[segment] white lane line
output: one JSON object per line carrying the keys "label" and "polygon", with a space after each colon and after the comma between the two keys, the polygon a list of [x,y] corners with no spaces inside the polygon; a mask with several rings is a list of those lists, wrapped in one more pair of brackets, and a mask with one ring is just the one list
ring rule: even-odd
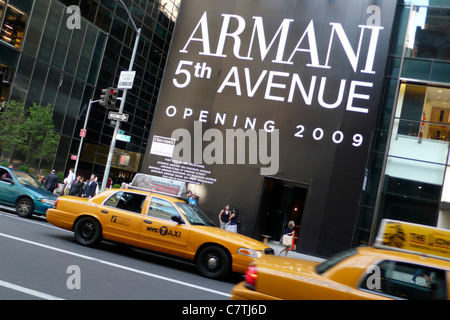
{"label": "white lane line", "polygon": [[169,278],[155,274],[133,268],[118,264],[92,257],[68,251],[36,242],[16,237],[8,234],[0,233],[0,236],[3,237],[18,241],[37,246],[62,253],[78,257],[84,259],[97,262],[106,265],[143,275],[174,283],[184,286],[189,287],[223,296],[228,298],[232,296],[230,294],[197,285],[182,281]]}
{"label": "white lane line", "polygon": [[0,280],[0,286],[8,288],[17,291],[30,295],[32,295],[43,299],[50,300],[65,300],[61,298],[60,298],[47,294],[31,289],[20,286],[4,281]]}

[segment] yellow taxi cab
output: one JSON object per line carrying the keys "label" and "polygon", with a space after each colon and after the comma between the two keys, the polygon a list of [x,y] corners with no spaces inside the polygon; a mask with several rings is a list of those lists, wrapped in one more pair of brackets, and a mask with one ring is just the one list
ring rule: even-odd
{"label": "yellow taxi cab", "polygon": [[[247,271],[244,281],[236,285],[232,290],[232,300],[263,300],[267,299],[324,300],[340,299],[344,300],[359,299],[377,300],[392,299],[431,299],[448,300],[450,296],[450,263],[449,259],[450,247],[445,239],[450,235],[450,231],[434,228],[417,226],[398,221],[384,221],[375,247],[360,247],[350,249],[336,255],[321,263],[312,261],[275,256],[264,256],[252,262]],[[418,244],[418,235],[421,240]]]}
{"label": "yellow taxi cab", "polygon": [[47,221],[54,225],[64,229],[73,231],[77,242],[86,246],[96,246],[102,239],[163,253],[193,261],[202,275],[211,278],[222,278],[230,272],[244,273],[253,259],[268,254],[273,254],[273,249],[259,241],[252,238],[215,227],[213,222],[197,207],[187,203],[186,199],[137,189],[109,189],[90,199],[71,196],[62,196],[58,198],[54,208],[47,211]]}

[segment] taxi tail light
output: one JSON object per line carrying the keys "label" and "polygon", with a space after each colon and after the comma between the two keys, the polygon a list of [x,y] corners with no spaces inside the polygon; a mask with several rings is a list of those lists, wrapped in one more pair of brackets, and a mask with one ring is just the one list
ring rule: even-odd
{"label": "taxi tail light", "polygon": [[257,270],[255,266],[249,266],[246,273],[245,278],[245,284],[246,288],[253,290],[255,289],[256,281],[258,277]]}
{"label": "taxi tail light", "polygon": [[57,204],[58,204],[59,197],[57,197],[54,204],[54,208],[57,208]]}

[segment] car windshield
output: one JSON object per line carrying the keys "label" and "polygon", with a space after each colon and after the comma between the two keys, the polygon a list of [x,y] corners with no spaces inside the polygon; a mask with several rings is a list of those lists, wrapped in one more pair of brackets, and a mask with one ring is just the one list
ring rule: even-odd
{"label": "car windshield", "polygon": [[25,185],[30,185],[34,187],[39,188],[43,186],[35,179],[30,175],[26,173],[19,171],[15,171],[13,172],[20,184]]}
{"label": "car windshield", "polygon": [[176,202],[176,204],[183,212],[186,218],[189,222],[190,224],[195,225],[215,226],[214,222],[208,217],[197,207],[187,203],[183,202]]}
{"label": "car windshield", "polygon": [[316,271],[318,274],[322,274],[340,262],[356,254],[357,252],[357,248],[353,248],[339,253],[331,257],[325,261],[320,264],[316,266]]}

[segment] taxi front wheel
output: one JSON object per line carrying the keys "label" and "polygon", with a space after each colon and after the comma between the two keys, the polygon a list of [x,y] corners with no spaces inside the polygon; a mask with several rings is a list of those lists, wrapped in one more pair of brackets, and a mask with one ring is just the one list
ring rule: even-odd
{"label": "taxi front wheel", "polygon": [[223,248],[216,246],[207,246],[200,251],[197,258],[197,267],[200,273],[204,276],[209,278],[220,279],[224,277],[229,273],[230,269],[230,259],[227,253]]}
{"label": "taxi front wheel", "polygon": [[99,223],[95,218],[89,217],[84,217],[77,221],[74,228],[74,232],[75,240],[80,244],[86,246],[91,246],[89,247],[95,246],[100,243],[102,235],[101,227]]}

